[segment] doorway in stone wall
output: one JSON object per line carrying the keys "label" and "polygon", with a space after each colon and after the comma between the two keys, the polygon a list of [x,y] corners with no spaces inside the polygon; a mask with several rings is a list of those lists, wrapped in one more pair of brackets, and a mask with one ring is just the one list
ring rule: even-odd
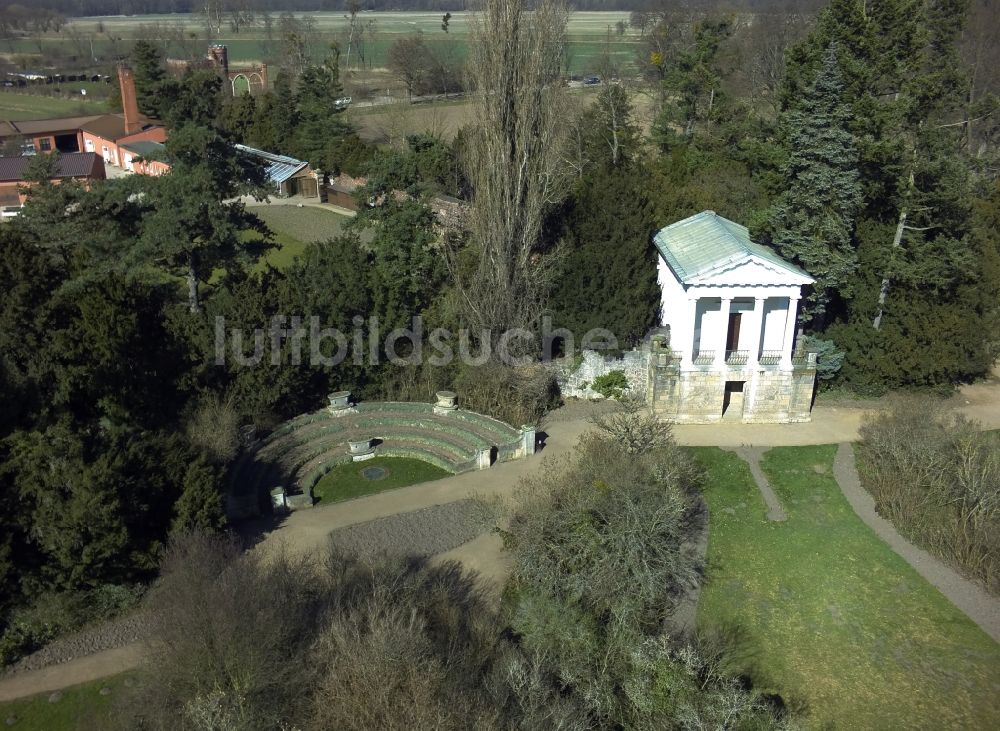
{"label": "doorway in stone wall", "polygon": [[745,381],[726,381],[725,385],[722,414],[723,421],[741,421],[743,413]]}

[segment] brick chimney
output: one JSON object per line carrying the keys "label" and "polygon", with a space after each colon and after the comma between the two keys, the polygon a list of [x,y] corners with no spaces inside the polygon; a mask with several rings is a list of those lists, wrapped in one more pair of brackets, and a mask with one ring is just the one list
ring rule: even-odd
{"label": "brick chimney", "polygon": [[125,133],[129,135],[141,131],[142,123],[139,112],[136,93],[134,73],[130,67],[121,64],[118,68],[118,73],[122,103],[125,125]]}

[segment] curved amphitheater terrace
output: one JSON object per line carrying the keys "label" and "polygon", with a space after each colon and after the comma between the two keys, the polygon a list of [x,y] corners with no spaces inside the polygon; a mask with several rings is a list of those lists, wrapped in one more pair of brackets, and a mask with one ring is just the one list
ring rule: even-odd
{"label": "curved amphitheater terrace", "polygon": [[[472,497],[510,496],[522,478],[536,474],[548,459],[568,455],[584,432],[592,428],[589,420],[599,405],[572,403],[550,414],[541,426],[545,447],[536,455],[491,466],[488,470],[472,471],[327,506],[295,511],[270,526],[261,521],[246,524],[246,530],[261,539],[254,550],[271,550],[280,545],[296,551],[313,551],[324,547],[333,532],[351,526],[457,502]],[[865,408],[821,405],[814,409],[812,422],[796,424],[723,424],[675,426],[674,432],[679,443],[690,446],[769,447],[856,442]],[[0,702],[51,691],[113,675],[137,667],[142,662],[142,643],[135,643],[76,658],[63,663],[10,675],[0,681]],[[485,581],[500,583],[509,570],[497,536],[484,532],[458,546],[435,555],[434,561],[457,560],[469,569],[478,571]],[[981,422],[988,429],[1000,429],[1000,374],[995,371],[993,380],[963,387],[952,400],[958,411]],[[977,588],[952,572],[941,578],[925,572],[893,537],[872,524],[871,517],[855,507],[861,517],[886,542],[947,596]],[[986,596],[986,604],[977,610],[987,617],[1000,617],[1000,601]],[[983,628],[997,639],[997,628]]]}

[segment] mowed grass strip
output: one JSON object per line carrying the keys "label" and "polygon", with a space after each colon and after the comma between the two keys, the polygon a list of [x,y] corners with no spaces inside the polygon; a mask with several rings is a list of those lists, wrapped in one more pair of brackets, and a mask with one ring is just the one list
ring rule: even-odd
{"label": "mowed grass strip", "polygon": [[[416,459],[397,457],[377,457],[364,461],[347,463],[336,466],[321,479],[313,488],[313,493],[320,505],[351,499],[383,491],[447,477],[450,473],[436,466]],[[384,476],[376,480],[367,479],[363,476],[363,472],[370,469],[384,470]]]}
{"label": "mowed grass strip", "polygon": [[763,468],[790,517],[784,524],[766,521],[764,504],[745,463],[734,454],[710,447],[694,450],[710,473],[705,494],[711,511],[707,583],[699,600],[699,627],[724,629],[736,637],[736,669],[748,673],[759,687],[778,694],[805,715],[808,727],[876,729],[905,728],[1000,728],[1000,647],[874,535],[851,510],[831,474],[836,446],[774,448],[765,455]]}

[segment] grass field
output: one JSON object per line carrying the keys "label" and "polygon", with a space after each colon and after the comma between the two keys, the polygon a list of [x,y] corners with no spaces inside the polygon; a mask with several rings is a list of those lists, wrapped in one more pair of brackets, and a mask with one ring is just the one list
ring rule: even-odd
{"label": "grass field", "polygon": [[[121,693],[128,680],[128,674],[123,674],[62,690],[62,697],[54,703],[49,701],[51,694],[47,693],[26,699],[0,704],[0,718],[5,720],[13,718],[14,722],[3,726],[14,731],[93,731],[111,727],[114,697]],[[100,691],[106,687],[109,693],[102,695]]]}
{"label": "grass field", "polygon": [[274,233],[278,247],[267,253],[260,266],[265,266],[264,262],[279,269],[289,266],[296,256],[301,256],[308,244],[317,241],[325,241],[338,235],[349,218],[320,208],[282,205],[253,206],[250,210],[260,217]]}
{"label": "grass field", "polygon": [[81,98],[64,98],[9,91],[0,91],[0,121],[17,121],[103,113],[107,111],[106,102],[99,100],[85,100]]}
{"label": "grass field", "polygon": [[786,523],[766,522],[764,505],[747,467],[736,455],[713,448],[695,450],[710,474],[706,495],[711,513],[707,581],[698,608],[699,627],[729,628],[738,639],[737,669],[748,673],[759,687],[780,694],[790,706],[804,712],[808,728],[879,729],[930,728],[1000,728],[1000,648],[881,541],[856,516],[840,492],[831,472],[835,446],[776,448],[766,454],[763,467],[790,517]]}
{"label": "grass field", "polygon": [[[336,466],[321,479],[313,488],[313,493],[320,504],[327,504],[401,487],[442,478],[451,474],[436,466],[415,459],[392,457],[377,457],[357,463],[353,462]],[[362,473],[373,468],[384,470],[384,476],[378,479],[366,479]]]}

